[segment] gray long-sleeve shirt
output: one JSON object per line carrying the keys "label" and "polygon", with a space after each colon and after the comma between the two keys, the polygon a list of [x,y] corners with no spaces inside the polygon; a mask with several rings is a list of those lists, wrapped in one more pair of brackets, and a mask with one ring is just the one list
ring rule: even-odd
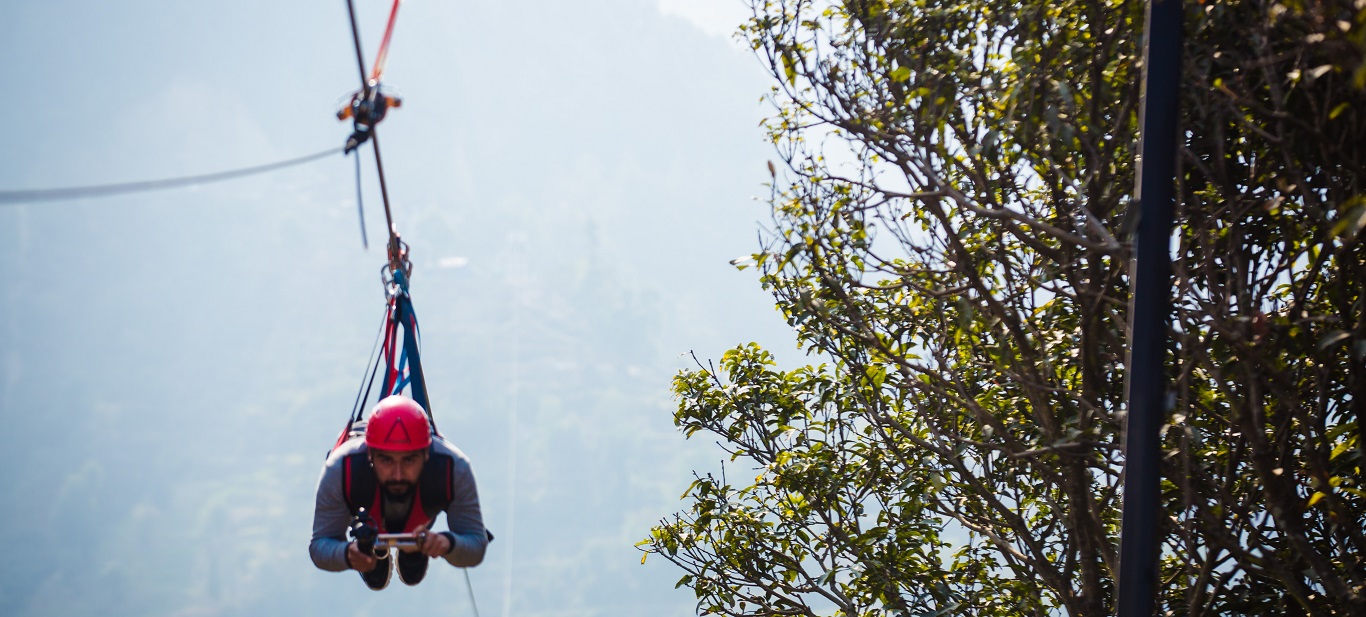
{"label": "gray long-sleeve shirt", "polygon": [[[318,484],[312,537],[309,547],[310,556],[317,567],[329,571],[342,571],[348,568],[345,554],[348,545],[347,532],[352,517],[345,500],[342,467],[346,456],[365,451],[364,439],[359,437],[349,440],[330,454],[325,464]],[[449,455],[454,459],[454,472],[452,476],[452,500],[445,510],[449,529],[453,535],[453,547],[444,557],[451,565],[459,567],[472,567],[482,562],[488,542],[488,538],[482,520],[475,480],[468,458],[457,448],[438,437],[433,440],[433,452]]]}

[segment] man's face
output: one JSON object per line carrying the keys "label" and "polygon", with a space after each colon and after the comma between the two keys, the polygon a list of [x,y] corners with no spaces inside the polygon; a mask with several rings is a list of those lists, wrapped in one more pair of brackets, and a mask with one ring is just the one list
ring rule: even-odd
{"label": "man's face", "polygon": [[381,487],[389,497],[404,498],[411,494],[419,478],[427,456],[427,450],[420,450],[403,452],[380,450],[371,450],[370,456],[371,462]]}

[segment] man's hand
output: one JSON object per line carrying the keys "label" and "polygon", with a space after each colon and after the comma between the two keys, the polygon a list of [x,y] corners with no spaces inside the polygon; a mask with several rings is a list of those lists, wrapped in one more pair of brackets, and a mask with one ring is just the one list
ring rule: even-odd
{"label": "man's hand", "polygon": [[368,573],[374,569],[378,561],[376,557],[372,553],[368,554],[360,550],[356,541],[351,541],[347,547],[347,552],[348,560],[352,568],[364,573]]}
{"label": "man's hand", "polygon": [[428,531],[426,525],[417,529],[416,531],[421,539],[418,545],[418,550],[426,556],[432,558],[445,556],[451,550],[452,546],[451,540],[443,533],[432,532]]}

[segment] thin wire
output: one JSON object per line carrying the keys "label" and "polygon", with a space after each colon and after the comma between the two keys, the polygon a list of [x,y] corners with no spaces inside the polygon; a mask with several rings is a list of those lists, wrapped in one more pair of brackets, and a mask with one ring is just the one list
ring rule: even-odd
{"label": "thin wire", "polygon": [[365,401],[368,401],[378,372],[381,358],[377,356],[376,361],[370,371],[369,378],[362,383],[364,389],[359,399],[360,403],[353,410],[353,415],[352,424],[359,422],[364,413]]}
{"label": "thin wire", "polygon": [[[350,420],[353,424],[360,419],[363,411],[363,403],[368,397],[368,384],[373,384],[380,358],[378,353],[379,345],[388,324],[388,310],[386,309],[385,314],[372,347],[365,370],[362,374],[361,386],[358,390],[356,401],[354,402]],[[370,378],[365,378],[368,373]]]}
{"label": "thin wire", "polygon": [[479,617],[479,613],[473,590],[468,568],[462,568],[467,586],[470,601],[475,617]]}
{"label": "thin wire", "polygon": [[77,187],[0,191],[0,205],[67,200],[94,197],[104,197],[130,193],[154,191],[222,181],[265,173],[314,161],[341,152],[342,148],[332,148],[300,157],[263,165],[206,174],[147,181]]}

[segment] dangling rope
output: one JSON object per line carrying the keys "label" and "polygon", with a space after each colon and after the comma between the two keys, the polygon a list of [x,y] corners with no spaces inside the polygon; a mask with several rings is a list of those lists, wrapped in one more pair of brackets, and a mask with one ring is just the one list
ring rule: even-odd
{"label": "dangling rope", "polygon": [[363,202],[361,182],[360,153],[354,151],[355,167],[356,193],[360,228],[363,244],[363,249],[368,250],[368,240],[366,231],[363,207]]}

